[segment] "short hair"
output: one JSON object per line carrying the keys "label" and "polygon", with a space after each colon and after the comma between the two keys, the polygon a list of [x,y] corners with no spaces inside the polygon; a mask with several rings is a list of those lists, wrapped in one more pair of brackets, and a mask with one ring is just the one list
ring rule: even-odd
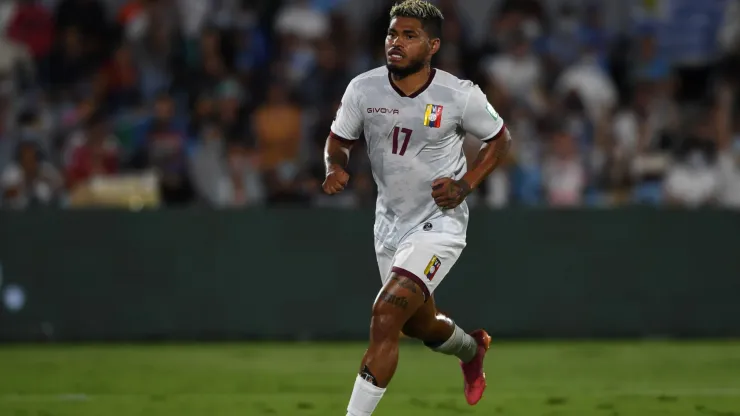
{"label": "short hair", "polygon": [[398,17],[403,17],[414,18],[420,20],[425,31],[433,38],[437,38],[441,37],[442,31],[442,25],[444,17],[440,9],[427,1],[423,0],[405,0],[393,6],[390,12],[391,19]]}

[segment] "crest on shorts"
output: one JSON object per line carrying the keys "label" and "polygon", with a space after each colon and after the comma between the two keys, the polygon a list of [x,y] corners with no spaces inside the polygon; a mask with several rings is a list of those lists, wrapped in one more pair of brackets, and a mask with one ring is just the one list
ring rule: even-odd
{"label": "crest on shorts", "polygon": [[439,105],[428,104],[426,108],[424,119],[424,126],[432,128],[439,128],[441,125],[443,109],[443,106]]}
{"label": "crest on shorts", "polygon": [[431,281],[441,266],[441,262],[435,254],[431,259],[424,271],[425,276],[426,275],[427,279]]}

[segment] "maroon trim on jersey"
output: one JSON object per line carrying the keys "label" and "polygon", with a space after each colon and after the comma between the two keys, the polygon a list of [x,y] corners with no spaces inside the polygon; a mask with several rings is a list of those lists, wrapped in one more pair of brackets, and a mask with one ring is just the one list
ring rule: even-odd
{"label": "maroon trim on jersey", "polygon": [[395,91],[402,97],[415,98],[424,92],[432,83],[436,74],[436,68],[431,68],[430,75],[426,83],[413,93],[407,96],[394,82],[390,70],[388,73],[388,77],[390,84]]}
{"label": "maroon trim on jersey", "polygon": [[329,136],[333,139],[341,142],[345,144],[350,145],[354,143],[354,141],[342,137],[330,131]]}
{"label": "maroon trim on jersey", "polygon": [[415,282],[422,290],[424,294],[424,297],[425,303],[430,296],[428,287],[424,284],[423,280],[417,276],[413,273],[405,269],[398,267],[393,266],[391,270],[392,272],[397,274],[408,278]]}
{"label": "maroon trim on jersey", "polygon": [[508,127],[504,124],[501,128],[499,132],[490,138],[482,141],[487,143],[495,140],[499,138],[503,135],[507,128]]}

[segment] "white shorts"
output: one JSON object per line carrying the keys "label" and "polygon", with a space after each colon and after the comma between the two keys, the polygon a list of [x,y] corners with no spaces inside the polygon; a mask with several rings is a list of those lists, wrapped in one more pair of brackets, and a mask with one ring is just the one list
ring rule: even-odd
{"label": "white shorts", "polygon": [[411,233],[401,240],[396,251],[384,246],[381,241],[375,239],[375,250],[382,283],[385,285],[391,274],[394,273],[405,276],[415,281],[423,289],[426,301],[449,272],[461,254],[466,244],[465,237],[441,232],[427,232],[420,230]]}

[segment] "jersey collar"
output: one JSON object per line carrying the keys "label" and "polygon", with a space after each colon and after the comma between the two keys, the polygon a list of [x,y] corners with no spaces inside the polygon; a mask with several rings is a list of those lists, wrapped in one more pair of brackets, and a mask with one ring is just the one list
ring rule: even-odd
{"label": "jersey collar", "polygon": [[431,68],[430,74],[428,80],[416,91],[409,95],[407,95],[393,82],[390,71],[388,71],[388,79],[391,86],[401,97],[415,98],[424,92],[432,83],[434,79],[436,74],[436,68]]}

